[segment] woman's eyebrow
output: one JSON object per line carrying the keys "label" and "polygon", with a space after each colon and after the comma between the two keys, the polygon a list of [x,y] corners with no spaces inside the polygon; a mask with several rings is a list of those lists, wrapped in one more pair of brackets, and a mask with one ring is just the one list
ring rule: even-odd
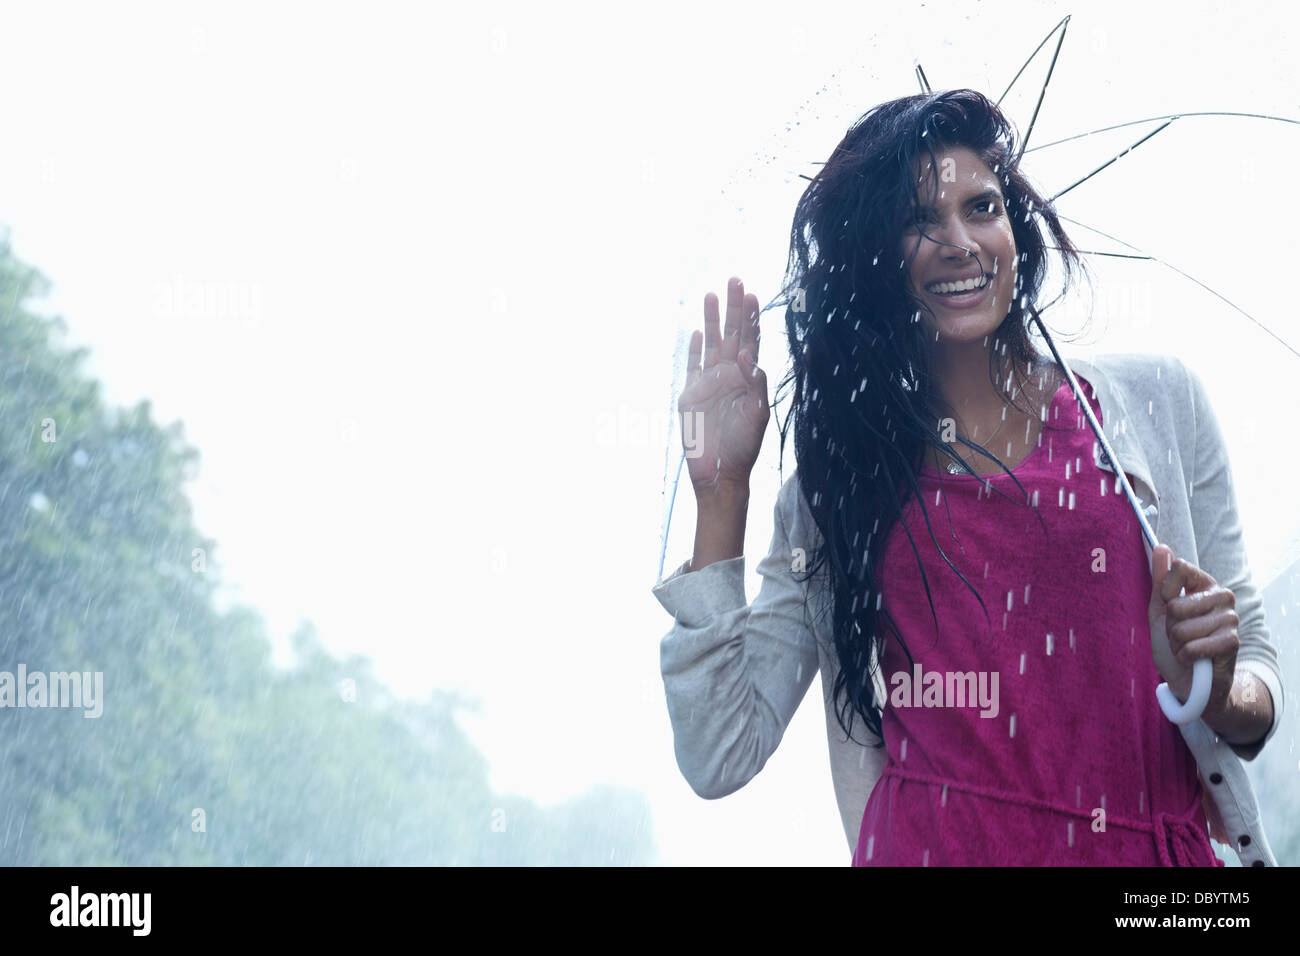
{"label": "woman's eyebrow", "polygon": [[[1002,194],[996,189],[989,188],[965,200],[967,205],[992,199],[1002,201]],[[927,205],[921,205],[917,207],[923,211],[933,211],[933,206]]]}

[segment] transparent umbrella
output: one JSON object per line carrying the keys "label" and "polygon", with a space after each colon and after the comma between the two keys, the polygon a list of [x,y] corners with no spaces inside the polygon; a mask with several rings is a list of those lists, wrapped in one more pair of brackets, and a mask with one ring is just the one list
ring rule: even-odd
{"label": "transparent umbrella", "polygon": [[[1258,110],[1193,110],[1102,118],[1071,110],[1072,130],[1052,113],[1052,95],[1068,73],[1059,71],[1071,17],[1057,23],[1002,90],[988,89],[1019,129],[1024,164],[1086,255],[1096,286],[1064,293],[1042,307],[1054,324],[1079,318],[1103,332],[1089,352],[1146,351],[1178,354],[1204,378],[1219,407],[1255,564],[1265,566],[1265,584],[1284,569],[1300,543],[1300,514],[1266,507],[1290,499],[1290,486],[1264,436],[1290,434],[1291,406],[1268,395],[1267,382],[1290,382],[1300,369],[1293,364],[1300,353],[1273,323],[1259,317],[1278,313],[1281,302],[1259,277],[1286,277],[1296,240],[1260,231],[1262,211],[1284,223],[1297,209],[1294,193],[1261,194],[1271,157],[1290,155],[1300,144],[1300,120]],[[1180,724],[1199,718],[1210,691],[1210,661],[1198,661],[1191,695],[1182,706],[1164,684],[1156,692],[1167,718]],[[1047,324],[1035,321],[1109,460],[1117,459]],[[661,578],[676,495],[685,458],[679,433],[668,448],[670,473],[659,570]],[[1115,473],[1151,549],[1158,542],[1119,463]],[[931,92],[931,82],[919,58],[913,68],[921,92]],[[987,85],[945,76],[951,87]],[[770,303],[763,312],[787,306],[785,300]],[[1216,400],[1230,390],[1235,400]],[[1049,124],[1061,134],[1042,132]]]}

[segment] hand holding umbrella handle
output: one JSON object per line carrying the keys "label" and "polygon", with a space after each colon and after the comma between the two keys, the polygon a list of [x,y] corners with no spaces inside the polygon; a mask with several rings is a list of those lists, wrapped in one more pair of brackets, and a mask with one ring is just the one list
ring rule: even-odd
{"label": "hand holding umbrella handle", "polygon": [[1209,700],[1212,682],[1212,663],[1209,659],[1201,658],[1194,663],[1192,687],[1186,702],[1180,704],[1167,683],[1161,683],[1157,688],[1156,692],[1159,704],[1166,717],[1174,724],[1181,725],[1189,723],[1200,718]]}

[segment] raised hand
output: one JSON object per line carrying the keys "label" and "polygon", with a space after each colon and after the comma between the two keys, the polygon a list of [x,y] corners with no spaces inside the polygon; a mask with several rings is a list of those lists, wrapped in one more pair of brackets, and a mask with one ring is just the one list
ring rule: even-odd
{"label": "raised hand", "polygon": [[742,280],[733,276],[728,283],[725,331],[719,332],[719,299],[711,292],[704,297],[705,331],[694,330],[690,341],[687,380],[678,402],[688,468],[697,499],[729,488],[748,488],[749,477],[758,455],[770,415],[766,375],[757,365],[759,342],[759,304],[756,295],[745,295]]}

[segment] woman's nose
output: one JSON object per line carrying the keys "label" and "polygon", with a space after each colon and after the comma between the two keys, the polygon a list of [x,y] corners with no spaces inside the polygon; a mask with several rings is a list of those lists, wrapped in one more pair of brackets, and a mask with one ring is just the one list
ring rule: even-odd
{"label": "woman's nose", "polygon": [[944,243],[941,248],[941,254],[946,258],[961,260],[977,254],[979,250],[977,242],[967,229],[964,223],[959,221],[953,224],[944,224],[938,238]]}

